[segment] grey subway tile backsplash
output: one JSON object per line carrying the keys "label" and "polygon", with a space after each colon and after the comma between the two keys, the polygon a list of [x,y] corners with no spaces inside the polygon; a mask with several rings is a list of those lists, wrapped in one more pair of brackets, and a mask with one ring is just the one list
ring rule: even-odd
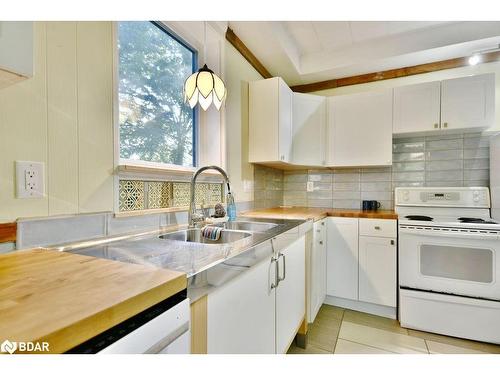
{"label": "grey subway tile backsplash", "polygon": [[[393,209],[394,189],[399,186],[415,187],[428,186],[489,186],[489,137],[477,133],[411,137],[393,139],[393,167],[336,169],[330,170],[310,170],[285,172],[284,181],[284,205],[303,205],[313,207],[324,207],[331,202],[333,208],[361,208],[361,200],[379,200],[383,209]],[[313,181],[315,191],[306,193],[306,181]]]}

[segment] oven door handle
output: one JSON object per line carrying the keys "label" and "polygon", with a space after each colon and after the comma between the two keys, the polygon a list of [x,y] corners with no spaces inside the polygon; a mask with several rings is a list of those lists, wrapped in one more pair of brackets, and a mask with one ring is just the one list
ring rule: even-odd
{"label": "oven door handle", "polygon": [[498,240],[500,237],[500,235],[495,233],[468,232],[454,231],[446,231],[427,229],[409,229],[399,227],[399,234],[409,234],[429,236],[444,237],[462,238],[477,239]]}

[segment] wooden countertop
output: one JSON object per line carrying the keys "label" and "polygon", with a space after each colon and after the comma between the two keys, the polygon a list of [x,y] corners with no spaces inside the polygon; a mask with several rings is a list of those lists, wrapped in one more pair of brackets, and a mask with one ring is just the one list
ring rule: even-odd
{"label": "wooden countertop", "polygon": [[360,210],[344,209],[322,208],[294,207],[277,207],[273,208],[248,211],[241,214],[241,216],[253,218],[265,218],[288,219],[298,219],[307,220],[312,219],[316,221],[329,216],[336,217],[368,218],[389,219],[397,219],[398,217],[395,211],[389,210],[366,211]]}
{"label": "wooden countertop", "polygon": [[49,342],[50,353],[62,353],[179,292],[187,287],[186,274],[154,267],[127,263],[43,249],[32,249],[0,255],[0,343],[4,340],[18,341]]}

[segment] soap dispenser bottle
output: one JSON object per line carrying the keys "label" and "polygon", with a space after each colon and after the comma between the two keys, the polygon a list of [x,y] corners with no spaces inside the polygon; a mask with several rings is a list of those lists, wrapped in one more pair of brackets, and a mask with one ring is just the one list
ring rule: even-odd
{"label": "soap dispenser bottle", "polygon": [[235,207],[234,197],[230,191],[227,194],[227,208],[228,220],[231,221],[235,221],[236,219],[236,205]]}

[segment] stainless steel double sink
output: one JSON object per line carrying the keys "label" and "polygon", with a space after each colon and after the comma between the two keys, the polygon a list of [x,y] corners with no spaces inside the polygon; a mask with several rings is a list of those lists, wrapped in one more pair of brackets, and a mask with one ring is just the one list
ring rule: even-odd
{"label": "stainless steel double sink", "polygon": [[189,228],[159,236],[159,238],[169,240],[183,242],[193,242],[205,244],[223,244],[232,243],[246,238],[251,236],[255,233],[262,233],[272,229],[278,226],[278,224],[265,222],[238,221],[210,225],[224,228],[219,239],[215,240],[208,239],[203,237],[199,228]]}

